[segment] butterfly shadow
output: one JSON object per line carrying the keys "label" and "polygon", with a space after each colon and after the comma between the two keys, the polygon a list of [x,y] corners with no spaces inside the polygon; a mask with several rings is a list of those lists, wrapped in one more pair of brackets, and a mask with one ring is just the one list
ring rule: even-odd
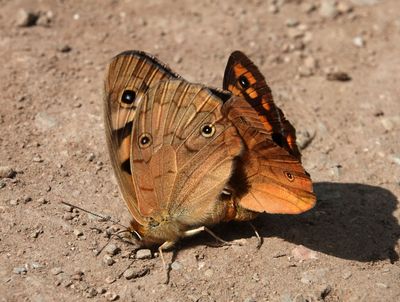
{"label": "butterfly shadow", "polygon": [[395,252],[395,247],[400,236],[400,227],[393,213],[398,205],[398,201],[395,195],[388,190],[380,187],[355,183],[342,183],[320,182],[314,184],[314,190],[318,199],[316,207],[310,211],[301,215],[292,216],[286,215],[268,215],[260,218],[257,223],[261,228],[261,236],[266,237],[276,236],[297,244],[301,244],[313,250],[344,259],[360,261],[376,261],[388,259],[393,263],[399,260],[399,255]]}
{"label": "butterfly shadow", "polygon": [[[395,246],[400,236],[400,227],[393,213],[398,205],[398,201],[395,195],[388,190],[380,187],[354,183],[342,183],[321,182],[313,184],[318,200],[317,205],[311,210],[300,215],[260,215],[253,223],[266,244],[269,237],[278,237],[299,245],[303,245],[313,250],[344,259],[353,260],[364,262],[369,261],[389,260],[392,264],[400,259],[395,250]],[[214,229],[217,234],[224,234],[224,240],[232,240],[254,236],[254,231],[244,223],[221,224]],[[188,242],[189,246],[199,244],[204,240],[208,242],[206,233],[199,238]]]}

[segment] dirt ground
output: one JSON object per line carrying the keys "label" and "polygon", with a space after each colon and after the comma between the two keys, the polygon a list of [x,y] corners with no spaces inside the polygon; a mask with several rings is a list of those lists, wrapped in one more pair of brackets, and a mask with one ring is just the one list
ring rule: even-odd
{"label": "dirt ground", "polygon": [[[400,162],[400,2],[396,0],[370,0],[170,1],[106,0],[102,1],[0,0],[0,231],[0,301],[247,301],[303,302],[308,301],[400,301],[399,227]],[[298,216],[262,215],[253,222],[265,241],[259,250],[253,230],[247,223],[230,223],[215,227],[214,231],[226,240],[238,242],[242,245],[221,246],[207,234],[184,240],[173,251],[165,253],[166,260],[172,264],[169,284],[163,284],[165,277],[160,258],[154,250],[150,259],[136,259],[137,247],[116,239],[99,256],[94,255],[108,241],[108,237],[120,227],[79,210],[62,205],[64,201],[128,224],[129,214],[118,192],[105,145],[102,106],[102,86],[106,64],[117,53],[130,49],[144,50],[155,55],[188,80],[221,87],[224,68],[229,55],[234,49],[242,50],[260,67],[272,89],[276,101],[297,129],[305,166],[314,180],[318,203],[313,210]]]}

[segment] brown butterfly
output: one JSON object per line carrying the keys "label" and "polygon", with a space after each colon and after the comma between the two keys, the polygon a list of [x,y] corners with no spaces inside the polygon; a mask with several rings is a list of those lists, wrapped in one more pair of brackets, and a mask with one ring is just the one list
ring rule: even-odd
{"label": "brown butterfly", "polygon": [[270,91],[259,71],[243,53],[236,52],[231,55],[225,73],[224,88],[233,93],[187,82],[154,57],[140,51],[129,51],[117,55],[109,65],[105,81],[104,96],[105,127],[110,157],[120,190],[132,216],[132,229],[147,243],[161,244],[159,250],[168,248],[181,238],[196,234],[222,221],[237,220],[248,220],[255,217],[258,212],[283,213],[299,213],[311,208],[315,202],[310,176],[301,167],[300,154],[296,146],[294,129],[273,102]]}

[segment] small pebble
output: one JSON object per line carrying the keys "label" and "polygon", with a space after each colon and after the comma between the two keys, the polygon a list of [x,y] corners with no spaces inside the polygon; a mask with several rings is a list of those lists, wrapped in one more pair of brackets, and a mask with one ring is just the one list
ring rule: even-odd
{"label": "small pebble", "polygon": [[137,269],[133,268],[129,268],[124,272],[123,276],[128,280],[135,278],[139,278],[144,276],[150,272],[149,268],[143,268]]}
{"label": "small pebble", "polygon": [[104,255],[103,259],[103,263],[104,263],[109,266],[112,266],[115,262],[115,260],[109,255]]}
{"label": "small pebble", "polygon": [[74,229],[73,234],[74,232],[74,235],[78,237],[83,235],[83,232],[82,231],[78,229]]}
{"label": "small pebble", "polygon": [[34,269],[38,269],[43,268],[43,265],[39,264],[41,263],[34,262],[32,264],[31,262],[31,267]]}
{"label": "small pebble", "polygon": [[5,178],[14,178],[16,174],[16,172],[13,168],[6,166],[1,166],[0,169],[0,179]]}
{"label": "small pebble", "polygon": [[102,294],[106,293],[107,290],[106,289],[102,287],[97,287],[99,288],[96,288],[97,293],[101,295]]}
{"label": "small pebble", "polygon": [[321,5],[320,3],[320,8],[319,12],[322,17],[329,18],[335,18],[338,14],[338,9],[337,11],[335,0],[322,0]]}
{"label": "small pebble", "polygon": [[47,204],[48,202],[48,200],[42,197],[41,197],[37,199],[37,202],[40,204]]}
{"label": "small pebble", "polygon": [[275,14],[279,12],[279,10],[278,6],[274,5],[276,4],[271,4],[268,9],[269,12],[273,14]]}
{"label": "small pebble", "polygon": [[135,270],[132,268],[130,268],[126,270],[123,274],[124,277],[128,280],[132,279],[135,275]]}
{"label": "small pebble", "polygon": [[33,157],[32,161],[34,162],[38,162],[39,163],[43,162],[43,160],[40,156],[36,156],[34,157]]}
{"label": "small pebble", "polygon": [[319,286],[318,292],[318,296],[323,300],[321,301],[325,301],[325,298],[331,293],[332,289],[332,288],[329,284],[325,284],[320,287]]}
{"label": "small pebble", "polygon": [[136,252],[136,259],[151,259],[152,257],[152,255],[151,250],[147,249],[141,249]]}
{"label": "small pebble", "polygon": [[19,27],[28,27],[36,25],[37,20],[39,16],[38,14],[31,11],[29,11],[25,9],[21,9],[17,12],[16,21],[16,25]]}
{"label": "small pebble", "polygon": [[43,233],[43,229],[39,228],[39,229],[33,231],[30,236],[32,238],[38,238],[39,235]]}
{"label": "small pebble", "polygon": [[0,181],[0,189],[4,188],[6,185],[5,181],[1,180]]}
{"label": "small pebble", "polygon": [[342,278],[346,280],[350,278],[352,275],[353,274],[349,271],[345,271],[342,275]]}
{"label": "small pebble", "polygon": [[307,248],[302,245],[299,245],[292,250],[291,253],[295,260],[300,261],[309,260],[313,260],[318,259],[317,254],[316,252]]}
{"label": "small pebble", "polygon": [[66,213],[64,213],[63,218],[63,219],[68,221],[73,219],[75,217],[72,213],[68,212]]}
{"label": "small pebble", "polygon": [[59,51],[63,53],[67,53],[71,51],[73,49],[68,45],[64,45],[60,47],[59,50]]}
{"label": "small pebble", "polygon": [[350,81],[351,79],[351,77],[345,72],[338,71],[336,72],[328,72],[326,76],[327,80],[332,81],[342,81],[340,82]]}
{"label": "small pebble", "polygon": [[27,271],[26,267],[15,267],[13,270],[14,273],[17,274],[26,274],[27,272]]}
{"label": "small pebble", "polygon": [[345,2],[342,1],[337,4],[337,11],[338,9],[339,13],[344,14],[351,12],[353,9],[353,7],[349,4]]}
{"label": "small pebble", "polygon": [[285,23],[287,27],[295,27],[299,25],[299,21],[295,19],[287,19]]}
{"label": "small pebble", "polygon": [[71,286],[73,284],[72,280],[63,280],[61,284],[63,285],[63,287],[67,288]]}
{"label": "small pebble", "polygon": [[174,261],[171,265],[171,269],[174,270],[179,270],[183,268],[183,266],[180,262],[176,261]]}
{"label": "small pebble", "polygon": [[18,199],[11,199],[9,202],[10,205],[14,206],[18,205],[19,201]]}
{"label": "small pebble", "polygon": [[84,273],[83,272],[78,270],[78,271],[75,272],[71,277],[71,279],[77,281],[81,281],[83,277]]}
{"label": "small pebble", "polygon": [[87,293],[86,297],[88,298],[92,298],[96,296],[98,293],[96,289],[94,288],[90,288],[87,292]]}
{"label": "small pebble", "polygon": [[213,276],[214,272],[212,269],[207,269],[204,273],[205,276],[209,278],[211,278]]}
{"label": "small pebble", "polygon": [[105,295],[105,298],[109,301],[114,301],[118,299],[119,297],[119,295],[115,293],[109,292],[108,291]]}
{"label": "small pebble", "polygon": [[115,282],[116,280],[114,277],[110,276],[108,276],[105,280],[105,281],[107,284],[111,284]]}
{"label": "small pebble", "polygon": [[320,283],[327,282],[325,281],[326,277],[327,273],[328,273],[329,269],[321,268],[317,269],[312,269],[308,271],[306,271],[302,273],[301,282],[305,284]]}
{"label": "small pebble", "polygon": [[114,244],[110,244],[108,245],[107,245],[105,249],[104,249],[106,254],[112,255],[116,255],[120,250],[121,249]]}
{"label": "small pebble", "polygon": [[308,130],[304,130],[302,131],[298,131],[296,135],[297,137],[297,143],[300,150],[303,150],[308,147],[315,137],[316,133],[315,129],[311,131],[311,134]]}
{"label": "small pebble", "polygon": [[353,39],[353,44],[358,47],[361,48],[365,46],[365,42],[363,38],[360,36],[358,36]]}
{"label": "small pebble", "polygon": [[92,161],[95,159],[95,154],[93,153],[89,153],[86,159],[91,162]]}
{"label": "small pebble", "polygon": [[55,267],[51,269],[50,272],[52,275],[57,275],[63,272],[61,268],[62,267]]}
{"label": "small pebble", "polygon": [[40,13],[36,22],[36,25],[47,27],[50,26],[51,23],[54,16],[54,15],[52,11],[46,11],[48,12],[44,12]]}
{"label": "small pebble", "polygon": [[378,285],[376,286],[380,288],[387,289],[389,286],[388,285],[384,283],[379,282],[375,284]]}

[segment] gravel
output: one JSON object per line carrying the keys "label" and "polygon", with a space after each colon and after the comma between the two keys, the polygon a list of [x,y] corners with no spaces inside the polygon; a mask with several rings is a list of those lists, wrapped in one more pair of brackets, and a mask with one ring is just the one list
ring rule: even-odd
{"label": "gravel", "polygon": [[8,166],[0,166],[0,179],[5,178],[14,178],[17,173],[16,172],[14,169]]}
{"label": "gravel", "polygon": [[140,250],[136,251],[136,259],[150,259],[152,258],[152,254],[150,249],[138,249]]}

